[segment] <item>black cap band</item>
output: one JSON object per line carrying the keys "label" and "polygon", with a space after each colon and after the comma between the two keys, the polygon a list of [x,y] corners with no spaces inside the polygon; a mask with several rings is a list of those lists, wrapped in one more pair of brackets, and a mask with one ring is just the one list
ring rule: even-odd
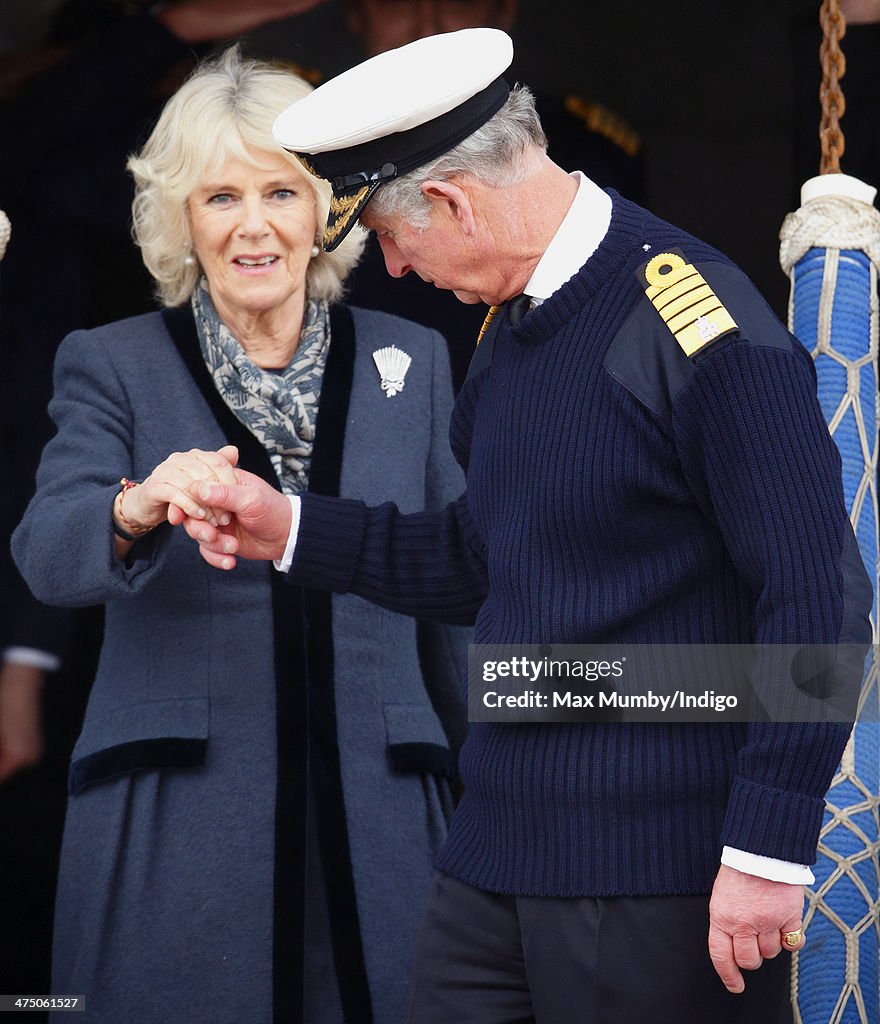
{"label": "black cap band", "polygon": [[340,195],[357,192],[369,183],[392,180],[428,163],[452,149],[488,121],[504,104],[509,94],[509,87],[502,76],[478,93],[453,109],[410,129],[344,149],[323,153],[301,154],[313,172],[331,182],[335,194]]}

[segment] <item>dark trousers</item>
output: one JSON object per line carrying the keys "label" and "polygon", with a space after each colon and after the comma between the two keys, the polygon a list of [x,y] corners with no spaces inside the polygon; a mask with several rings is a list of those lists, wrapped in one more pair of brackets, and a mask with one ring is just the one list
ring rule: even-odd
{"label": "dark trousers", "polygon": [[659,896],[598,898],[510,897],[479,890],[439,873],[433,884],[416,952],[410,1024],[703,1024],[791,1024],[792,1015],[789,992],[790,953],[783,953],[754,972],[744,972],[746,991],[740,995],[729,994],[715,973],[707,952],[708,896]]}

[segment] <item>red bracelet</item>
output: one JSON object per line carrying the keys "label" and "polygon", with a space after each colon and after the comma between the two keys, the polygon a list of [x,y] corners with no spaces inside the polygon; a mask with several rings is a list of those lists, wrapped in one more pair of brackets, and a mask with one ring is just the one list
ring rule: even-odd
{"label": "red bracelet", "polygon": [[140,527],[128,520],[123,511],[123,502],[125,493],[132,488],[138,486],[138,482],[123,477],[120,479],[121,489],[117,494],[116,505],[116,510],[121,521],[131,532],[122,531],[113,521],[116,528],[116,532],[125,539],[130,540],[134,540],[146,533],[151,532],[149,528]]}

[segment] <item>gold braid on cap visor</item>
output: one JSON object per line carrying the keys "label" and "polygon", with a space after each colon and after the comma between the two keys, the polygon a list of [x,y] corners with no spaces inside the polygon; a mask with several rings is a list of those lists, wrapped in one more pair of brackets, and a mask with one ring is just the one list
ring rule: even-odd
{"label": "gold braid on cap visor", "polygon": [[306,170],[310,174],[315,177],[321,178],[323,177],[303,155],[299,154],[294,154],[295,157]]}
{"label": "gold braid on cap visor", "polygon": [[328,224],[325,229],[324,236],[326,242],[332,242],[340,234],[347,224],[352,212],[365,197],[370,189],[370,185],[366,185],[355,194],[338,198],[334,193],[330,199],[330,213],[335,219],[332,225]]}

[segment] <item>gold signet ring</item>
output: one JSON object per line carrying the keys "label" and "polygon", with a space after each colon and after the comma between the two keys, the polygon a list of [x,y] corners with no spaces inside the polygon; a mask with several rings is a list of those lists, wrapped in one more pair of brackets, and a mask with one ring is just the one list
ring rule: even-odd
{"label": "gold signet ring", "polygon": [[782,939],[783,944],[790,947],[795,947],[800,944],[804,936],[804,932],[802,928],[797,929],[797,930],[784,933],[783,932]]}

